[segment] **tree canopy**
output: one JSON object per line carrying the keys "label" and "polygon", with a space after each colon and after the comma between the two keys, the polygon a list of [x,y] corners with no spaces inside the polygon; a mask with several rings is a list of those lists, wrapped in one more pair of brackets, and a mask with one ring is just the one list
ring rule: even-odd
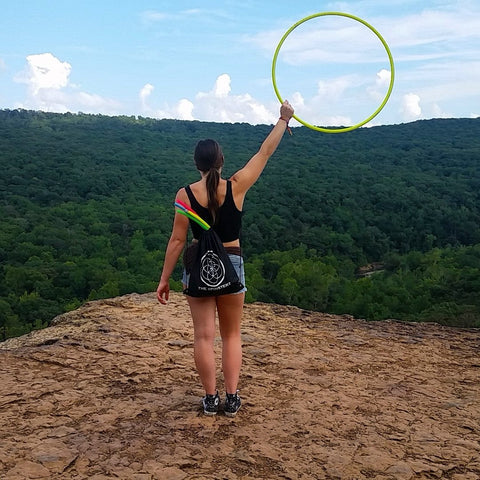
{"label": "tree canopy", "polygon": [[[324,135],[302,127],[293,129],[294,135],[284,139],[246,200],[242,244],[245,253],[249,301],[259,300],[295,304],[304,308],[352,314],[370,319],[397,318],[408,320],[433,320],[454,325],[480,326],[479,284],[480,206],[480,119],[442,119],[360,129],[341,135]],[[193,164],[193,148],[200,138],[215,138],[222,144],[226,160],[223,175],[229,177],[254,154],[272,127],[266,125],[230,124],[77,114],[56,114],[18,110],[0,110],[0,330],[4,338],[45,326],[52,317],[87,300],[155,290],[172,221],[174,196],[178,188],[199,178]],[[356,276],[358,267],[373,262],[386,264],[382,272],[363,278]],[[171,284],[180,289],[180,265]]]}

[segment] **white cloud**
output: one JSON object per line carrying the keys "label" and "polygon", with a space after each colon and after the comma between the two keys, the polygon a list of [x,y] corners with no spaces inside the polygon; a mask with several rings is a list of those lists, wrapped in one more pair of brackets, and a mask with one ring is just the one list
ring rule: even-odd
{"label": "white cloud", "polygon": [[[307,66],[321,63],[325,65],[371,63],[382,61],[386,58],[386,53],[380,40],[364,25],[349,18],[334,15],[314,18],[309,21],[299,25],[284,38],[277,58],[277,62],[295,66]],[[278,47],[279,41],[286,31],[275,30],[262,32],[254,35],[244,37],[245,42],[252,44],[269,56]]]}
{"label": "white cloud", "polygon": [[[218,76],[211,90],[206,92],[198,92],[193,99],[183,99],[172,105],[165,105],[160,109],[150,109],[154,117],[161,118],[176,118],[184,120],[194,120],[231,123],[242,122],[247,122],[251,124],[274,124],[278,118],[279,105],[278,101],[272,101],[268,106],[247,93],[237,95],[232,93],[231,76],[225,73]],[[311,125],[335,126],[348,126],[354,123],[350,114],[346,114],[341,110],[346,110],[345,103],[351,102],[351,96],[347,95],[347,91],[363,86],[364,78],[351,76],[337,78],[327,83],[319,83],[318,90],[312,98],[306,98],[299,92],[294,92],[288,98],[294,106],[299,117]],[[390,78],[390,72],[381,70],[377,73],[376,86],[385,90]],[[294,119],[292,125],[299,125]]]}
{"label": "white cloud", "polygon": [[[231,77],[227,74],[221,74],[216,80],[213,89],[209,92],[198,92],[195,98],[195,109],[197,119],[201,120],[223,122],[238,122],[245,121],[250,116],[252,117],[256,110],[256,102],[249,94],[239,95],[230,95],[231,89]],[[253,118],[251,123],[260,123],[258,118]]]}
{"label": "white cloud", "polygon": [[434,103],[431,107],[431,116],[434,118],[448,118],[451,116],[446,113],[443,110],[437,103]]}
{"label": "white cloud", "polygon": [[118,112],[120,105],[116,100],[106,98],[96,94],[92,94],[85,92],[75,92],[70,95],[67,98],[69,105],[78,107],[78,111],[91,112],[99,112],[103,113]]}
{"label": "white cloud", "polygon": [[[185,120],[193,120],[234,123],[239,122],[247,122],[253,124],[270,124],[275,122],[278,117],[278,113],[273,113],[264,105],[249,94],[235,95],[231,94],[231,76],[225,73],[218,76],[211,91],[207,92],[198,92],[192,101],[184,98],[172,106],[166,105],[163,109],[156,110],[155,115],[158,118],[179,118]],[[277,104],[276,109],[279,109],[279,104]]]}
{"label": "white cloud", "polygon": [[194,120],[193,114],[194,104],[190,101],[187,99],[181,99],[177,105],[176,110],[179,119],[184,120]]}
{"label": "white cloud", "polygon": [[[478,99],[480,71],[480,3],[476,0],[443,0],[422,3],[396,0],[388,4],[396,3],[400,7],[395,15],[378,9],[378,2],[338,2],[334,0],[327,8],[332,11],[350,11],[355,10],[381,33],[391,50],[397,71],[394,89],[388,103],[379,118],[385,123],[436,117],[469,116],[472,111],[477,112]],[[344,20],[340,29],[327,30],[326,16],[318,21],[318,32],[326,32],[325,37],[307,28],[318,20],[306,22],[288,36],[281,48],[276,68],[277,79],[282,95],[292,97],[289,88],[301,91],[305,106],[295,105],[298,116],[313,123],[322,121],[321,112],[343,113],[341,102],[354,90],[350,87],[342,89],[342,81],[330,86],[331,80],[345,73],[371,74],[372,70],[367,71],[376,59],[388,60],[383,47],[376,37],[365,47],[365,29],[343,28],[349,24]],[[376,83],[372,77],[362,88],[367,95],[350,96],[349,115],[358,120],[366,118],[383,99],[387,91],[390,80],[389,66],[382,64],[375,64],[378,77]],[[280,39],[292,24],[285,18],[278,30],[269,30],[244,37],[245,41],[270,59]],[[305,83],[306,87],[300,82],[304,79],[319,78],[325,82],[321,87],[321,92],[337,93],[337,105],[318,102],[315,109],[310,84]],[[340,71],[340,62],[348,64],[348,72]],[[316,78],[316,65],[322,66],[323,70]],[[301,78],[294,77],[297,70],[305,74]],[[357,58],[350,58],[353,52]]]}
{"label": "white cloud", "polygon": [[419,118],[422,114],[422,110],[420,104],[420,97],[413,93],[409,93],[404,95],[402,101],[401,113],[402,113],[405,121],[411,121]]}
{"label": "white cloud", "polygon": [[61,61],[51,53],[41,53],[43,54],[30,55],[26,57],[27,64],[25,70],[16,75],[14,80],[19,83],[27,84],[27,95],[24,100],[16,103],[14,107],[63,113],[68,111],[75,112],[114,114],[118,114],[120,104],[114,100],[102,97],[98,95],[80,91],[77,86],[71,83],[69,79],[72,67],[68,62]]}
{"label": "white cloud", "polygon": [[[415,47],[417,52],[422,53],[417,48],[423,46],[430,46],[435,44],[442,45],[445,41],[451,46],[466,39],[472,40],[480,37],[480,33],[478,21],[478,15],[467,9],[462,9],[457,6],[454,11],[426,10],[418,14],[407,16],[401,19],[393,18],[382,22],[385,26],[385,30],[388,34],[389,42],[393,48],[406,47]],[[442,52],[448,57],[451,53],[450,49],[443,49]]]}
{"label": "white cloud", "polygon": [[161,21],[162,21],[169,17],[166,13],[153,10],[148,10],[141,13],[140,16],[141,21],[145,24],[148,25]]}
{"label": "white cloud", "polygon": [[367,87],[367,92],[370,97],[379,103],[384,98],[388,89],[391,79],[391,72],[385,69],[381,69],[376,75],[376,80],[374,85]]}
{"label": "white cloud", "polygon": [[[329,104],[317,97],[305,102],[300,94],[295,94],[291,103],[294,107],[296,116],[306,123],[313,125],[326,127],[337,126],[349,126],[354,123],[349,115],[338,113],[340,109],[338,104]],[[300,102],[296,102],[297,98],[302,100]],[[295,126],[295,121],[291,123]]]}
{"label": "white cloud", "polygon": [[71,70],[71,65],[67,62],[62,62],[50,53],[42,53],[44,54],[30,55],[26,57],[27,62],[27,66],[25,71],[15,77],[19,83],[26,83],[32,95],[37,95],[41,89],[60,89],[68,85],[68,80]]}
{"label": "white cloud", "polygon": [[391,80],[391,72],[385,69],[381,69],[377,74],[377,86],[382,87],[389,85],[389,84]]}
{"label": "white cloud", "polygon": [[342,76],[335,79],[328,81],[318,81],[318,96],[326,100],[331,100],[338,99],[347,89],[351,87],[355,80],[352,76]]}
{"label": "white cloud", "polygon": [[296,108],[301,107],[305,105],[305,102],[303,97],[299,92],[295,92],[293,95],[290,103]]}
{"label": "white cloud", "polygon": [[213,90],[209,92],[199,92],[195,98],[195,110],[197,119],[209,121],[230,122],[246,122],[254,124],[265,124],[274,123],[278,115],[271,112],[260,102],[247,93],[239,95],[231,95],[231,77],[227,74],[222,74],[216,80]]}
{"label": "white cloud", "polygon": [[213,91],[215,97],[222,98],[226,98],[230,92],[231,90],[231,85],[230,87],[231,80],[229,75],[227,74],[222,74],[217,78]]}
{"label": "white cloud", "polygon": [[141,102],[142,111],[146,112],[150,110],[149,105],[148,107],[147,101],[154,89],[153,85],[149,83],[146,83],[142,88],[139,93],[139,97]]}
{"label": "white cloud", "polygon": [[[197,8],[193,8],[175,12],[169,11],[168,13],[156,10],[147,10],[140,13],[139,16],[142,23],[147,26],[150,26],[160,22],[178,20],[194,16],[198,16],[205,12],[202,10]],[[207,16],[211,16],[214,12],[208,11],[210,12],[206,12]]]}
{"label": "white cloud", "polygon": [[39,110],[49,112],[64,113],[71,110],[66,106],[65,97],[62,93],[53,95],[51,90],[44,89],[39,92],[39,94],[34,97],[29,96],[23,101],[14,102],[14,108],[33,110]]}
{"label": "white cloud", "polygon": [[188,9],[181,12],[182,14],[187,15],[198,15],[202,13],[202,10],[197,8],[191,8],[193,9]]}

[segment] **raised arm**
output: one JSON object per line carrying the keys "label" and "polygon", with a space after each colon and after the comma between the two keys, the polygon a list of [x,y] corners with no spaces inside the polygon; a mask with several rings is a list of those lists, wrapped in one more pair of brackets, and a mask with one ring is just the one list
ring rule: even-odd
{"label": "raised arm", "polygon": [[276,124],[262,144],[258,152],[249,160],[245,166],[234,174],[231,179],[235,186],[235,191],[241,194],[244,193],[256,182],[266,165],[268,160],[275,151],[281,140],[288,125],[289,121],[293,115],[294,109],[286,99],[280,107],[280,117]]}

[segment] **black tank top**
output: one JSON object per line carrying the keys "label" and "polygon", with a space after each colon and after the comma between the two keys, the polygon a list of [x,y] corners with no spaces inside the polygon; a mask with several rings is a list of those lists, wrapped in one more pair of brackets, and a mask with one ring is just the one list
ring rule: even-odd
{"label": "black tank top", "polygon": [[[231,181],[227,179],[227,184],[225,200],[219,209],[215,225],[212,225],[213,220],[208,209],[198,203],[189,185],[185,189],[189,199],[192,209],[210,225],[219,236],[222,243],[231,242],[239,238],[241,227],[241,223],[243,212],[237,209],[233,198]],[[190,224],[194,238],[199,239],[203,229],[195,222],[190,219]]]}

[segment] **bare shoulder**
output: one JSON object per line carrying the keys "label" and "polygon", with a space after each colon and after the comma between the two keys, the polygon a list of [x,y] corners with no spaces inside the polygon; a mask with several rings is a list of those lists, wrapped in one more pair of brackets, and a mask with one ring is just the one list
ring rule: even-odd
{"label": "bare shoulder", "polygon": [[184,187],[183,187],[178,190],[176,195],[175,198],[178,199],[179,199],[184,202],[187,201],[188,201],[188,196]]}

